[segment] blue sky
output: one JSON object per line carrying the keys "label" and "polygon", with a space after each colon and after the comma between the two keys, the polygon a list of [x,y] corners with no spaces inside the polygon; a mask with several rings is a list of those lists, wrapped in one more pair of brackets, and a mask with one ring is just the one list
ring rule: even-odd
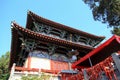
{"label": "blue sky", "polygon": [[18,24],[24,27],[25,27],[26,24],[27,12],[29,10],[43,17],[60,23],[86,32],[100,36],[106,36],[106,40],[112,36],[110,32],[110,29],[112,28],[107,28],[107,24],[102,24],[101,22],[95,21],[93,20],[92,13],[88,6],[85,4],[84,4],[82,0],[1,0],[0,3],[1,3],[0,8],[0,56],[8,51],[10,51],[11,45],[11,28],[10,23],[15,20]]}

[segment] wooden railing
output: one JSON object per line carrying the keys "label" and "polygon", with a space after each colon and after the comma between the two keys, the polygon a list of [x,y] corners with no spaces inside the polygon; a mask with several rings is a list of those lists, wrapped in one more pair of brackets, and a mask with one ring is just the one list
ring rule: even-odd
{"label": "wooden railing", "polygon": [[57,70],[51,70],[43,69],[33,68],[29,68],[19,67],[15,67],[15,71],[21,71],[25,72],[23,71],[32,72],[43,72],[47,73],[58,74],[60,72]]}

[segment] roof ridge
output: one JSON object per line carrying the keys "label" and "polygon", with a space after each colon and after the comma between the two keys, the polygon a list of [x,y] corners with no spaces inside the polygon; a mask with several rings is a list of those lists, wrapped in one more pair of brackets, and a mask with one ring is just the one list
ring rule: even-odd
{"label": "roof ridge", "polygon": [[60,28],[68,30],[73,33],[74,32],[75,34],[75,32],[80,34],[80,33],[85,35],[88,36],[97,37],[102,39],[102,40],[106,37],[104,36],[99,36],[89,33],[85,32],[81,30],[76,29],[69,26],[65,25],[62,24],[48,19],[40,16],[31,11],[28,11],[28,15],[31,15],[33,18],[33,16],[38,18],[39,19],[44,20],[42,21],[46,21],[46,23],[54,24],[57,28]]}

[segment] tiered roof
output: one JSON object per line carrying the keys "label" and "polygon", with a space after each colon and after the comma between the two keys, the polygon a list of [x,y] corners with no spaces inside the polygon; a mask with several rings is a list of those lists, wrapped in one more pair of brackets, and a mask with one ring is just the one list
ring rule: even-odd
{"label": "tiered roof", "polygon": [[86,36],[87,37],[89,37],[93,39],[97,39],[97,40],[101,41],[106,37],[93,35],[79,30],[77,30],[72,28],[58,23],[48,20],[37,15],[30,11],[29,10],[27,17],[27,21],[26,28],[24,28],[16,23],[14,22],[12,22],[12,40],[11,47],[10,62],[9,68],[11,68],[12,64],[18,61],[19,60],[17,60],[19,56],[18,57],[18,53],[19,53],[21,49],[20,46],[22,42],[21,41],[19,38],[22,37],[30,38],[35,40],[42,41],[54,44],[63,46],[73,48],[71,49],[76,49],[81,51],[79,52],[89,52],[94,49],[94,47],[80,44],[74,43],[76,42],[72,42],[65,40],[61,39],[52,37],[38,33],[31,30],[31,26],[30,26],[33,22],[34,21],[40,22],[51,26],[57,28],[68,31],[72,33],[74,33]]}

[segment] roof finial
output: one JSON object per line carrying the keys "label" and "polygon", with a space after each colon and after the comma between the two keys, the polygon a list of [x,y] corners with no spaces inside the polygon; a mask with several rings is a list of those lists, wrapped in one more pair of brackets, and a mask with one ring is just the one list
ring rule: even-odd
{"label": "roof finial", "polygon": [[11,20],[11,30],[13,28],[15,21],[14,19],[12,22]]}
{"label": "roof finial", "polygon": [[27,14],[30,14],[31,11],[29,10],[27,10]]}

